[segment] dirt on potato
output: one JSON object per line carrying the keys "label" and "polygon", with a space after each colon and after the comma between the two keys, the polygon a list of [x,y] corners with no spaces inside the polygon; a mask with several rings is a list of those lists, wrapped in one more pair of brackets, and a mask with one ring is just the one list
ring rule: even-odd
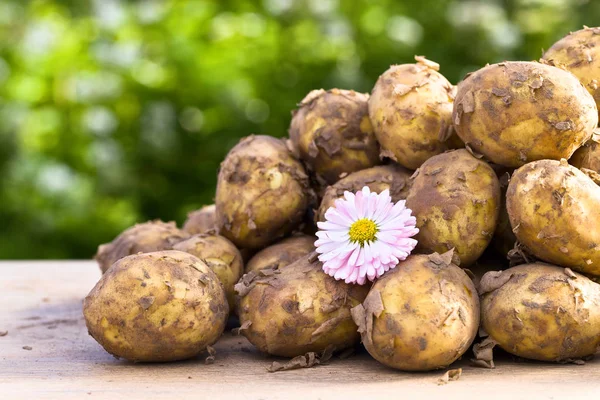
{"label": "dirt on potato", "polygon": [[375,138],[368,114],[367,101],[370,95],[347,90],[333,89],[326,91],[321,89],[311,91],[301,102],[298,109],[294,111],[289,132],[292,146],[294,151],[305,163],[308,169],[330,185],[340,179],[340,175],[349,173],[371,167],[380,163],[379,156],[379,146]]}

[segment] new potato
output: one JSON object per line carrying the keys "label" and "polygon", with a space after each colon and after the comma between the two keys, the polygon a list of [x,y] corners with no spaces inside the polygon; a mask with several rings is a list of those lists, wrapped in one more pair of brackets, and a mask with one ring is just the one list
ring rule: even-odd
{"label": "new potato", "polygon": [[483,276],[480,285],[482,327],[497,344],[508,352],[521,357],[544,361],[567,361],[593,355],[600,346],[600,286],[589,279],[568,269],[541,263],[520,265],[503,271],[489,272]]}
{"label": "new potato", "polygon": [[182,230],[183,230],[191,234],[203,234],[216,231],[216,206],[213,204],[205,206],[198,210],[189,213],[187,218],[183,225]]}
{"label": "new potato", "polygon": [[343,173],[350,173],[379,164],[379,146],[375,138],[368,114],[367,101],[370,95],[346,90],[334,89],[326,91],[321,89],[312,91],[300,102],[298,110],[294,111],[289,132],[291,142],[295,152],[306,164],[308,169],[312,171],[329,184],[335,183]]}
{"label": "new potato", "polygon": [[600,219],[600,188],[585,174],[565,161],[539,160],[525,165],[514,172],[507,191],[507,208],[511,224],[518,240],[522,243],[538,258],[553,264],[571,268],[589,274],[600,275],[600,231],[597,224]]}
{"label": "new potato", "polygon": [[370,354],[382,364],[405,371],[425,371],[447,367],[468,350],[478,331],[480,310],[478,295],[473,283],[464,271],[452,263],[452,251],[441,255],[436,253],[429,255],[411,255],[375,282],[363,304],[352,310],[352,314],[362,336],[363,343]]}
{"label": "new potato", "polygon": [[238,311],[243,335],[261,351],[275,356],[294,357],[310,352],[321,353],[331,345],[338,351],[355,345],[360,341],[356,326],[351,317],[350,310],[364,300],[368,290],[367,286],[351,285],[334,279],[323,272],[321,263],[313,260],[313,253],[277,270],[263,270],[246,274],[236,287],[239,296]]}
{"label": "new potato", "polygon": [[598,123],[598,112],[593,98],[572,74],[556,67],[534,62],[504,62],[487,66],[471,74],[459,84],[453,112],[454,127],[458,135],[466,145],[495,163],[510,167],[518,167],[534,160],[568,158],[590,138]]}
{"label": "new potato", "polygon": [[500,187],[498,179],[492,168],[485,162],[476,158],[465,149],[461,149],[434,156],[424,163],[416,173],[406,201],[406,206],[411,209],[417,220],[418,233],[415,237],[418,241],[417,249],[421,251],[442,253],[454,248],[461,261],[461,266],[468,266],[476,261],[490,243],[497,224],[500,206]]}
{"label": "new potato", "polygon": [[221,165],[216,192],[216,217],[219,234],[227,238],[240,248],[257,249],[265,246],[290,233],[301,221],[308,207],[310,200],[308,177],[299,161],[293,157],[282,140],[272,137],[259,135],[244,138],[230,151]]}
{"label": "new potato", "polygon": [[439,65],[424,58],[416,56],[417,64],[393,65],[380,76],[374,87],[368,102],[369,115],[377,138],[382,148],[382,156],[387,156],[409,169],[416,169],[429,158],[450,149],[459,147],[461,143],[453,132],[451,119],[455,90],[452,84],[438,72]]}
{"label": "new potato", "polygon": [[219,338],[224,330],[229,311],[225,293],[216,276],[207,265],[197,258],[187,253],[171,250],[132,255],[121,259],[110,267],[84,300],[83,311],[89,333],[108,352],[115,356],[138,362],[162,362],[186,359],[196,356]]}
{"label": "new potato", "polygon": [[324,221],[326,211],[333,206],[336,200],[343,197],[345,191],[349,191],[353,193],[360,191],[364,186],[368,186],[372,192],[379,193],[385,190],[389,190],[393,202],[406,199],[411,183],[410,177],[414,173],[397,164],[389,164],[391,165],[377,166],[352,173],[327,188],[325,192],[316,216],[318,221]]}
{"label": "new potato", "polygon": [[580,169],[588,169],[594,171],[592,172],[600,173],[600,134],[594,133],[591,139],[583,146],[578,149],[569,160],[570,164]]}

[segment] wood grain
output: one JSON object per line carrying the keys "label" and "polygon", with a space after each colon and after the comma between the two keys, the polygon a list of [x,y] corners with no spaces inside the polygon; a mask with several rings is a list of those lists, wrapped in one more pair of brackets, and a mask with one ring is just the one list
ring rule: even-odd
{"label": "wood grain", "polygon": [[117,360],[109,355],[87,334],[81,312],[81,301],[100,276],[97,266],[90,261],[76,262],[0,262],[0,332],[8,330],[8,335],[0,337],[0,399],[34,398],[38,399],[125,398],[159,399],[163,398],[228,399],[409,399],[443,397],[447,399],[483,398],[488,399],[552,399],[597,398],[600,394],[600,361],[596,360],[581,366],[512,361],[508,357],[499,361],[496,370],[487,370],[470,366],[466,359],[455,365],[464,369],[460,379],[441,386],[436,385],[444,371],[425,373],[403,373],[386,368],[374,361],[363,350],[343,361],[334,357],[329,364],[309,369],[272,373],[265,371],[274,359],[258,354],[245,339],[227,334],[216,344],[217,355],[215,364],[205,366],[203,358],[170,364],[134,364]]}

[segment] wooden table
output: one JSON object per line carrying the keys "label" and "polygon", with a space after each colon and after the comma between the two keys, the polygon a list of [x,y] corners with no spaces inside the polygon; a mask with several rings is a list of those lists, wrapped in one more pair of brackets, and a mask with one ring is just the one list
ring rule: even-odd
{"label": "wooden table", "polygon": [[87,333],[81,311],[82,299],[93,286],[101,273],[92,261],[70,261],[66,262],[0,262],[0,332],[8,330],[8,334],[0,338],[0,399],[95,398],[121,399],[126,397],[147,399],[168,398],[175,400],[188,397],[198,399],[356,399],[410,399],[444,397],[448,399],[567,399],[600,397],[600,359],[581,365],[561,365],[500,360],[494,371],[473,367],[465,360],[456,364],[464,369],[460,379],[441,386],[436,383],[444,371],[425,373],[404,373],[386,368],[373,360],[364,351],[344,360],[333,358],[329,364],[309,369],[270,373],[265,370],[273,360],[256,352],[244,338],[227,334],[215,346],[217,351],[216,362],[206,366],[203,359],[167,364],[134,364],[118,360],[107,354]]}

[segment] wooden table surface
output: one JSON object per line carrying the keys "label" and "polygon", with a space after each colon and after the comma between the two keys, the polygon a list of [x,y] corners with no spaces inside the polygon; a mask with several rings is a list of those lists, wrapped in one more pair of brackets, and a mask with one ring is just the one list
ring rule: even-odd
{"label": "wooden table surface", "polygon": [[203,358],[170,364],[136,364],[120,361],[107,354],[87,333],[81,311],[82,299],[100,276],[97,266],[91,261],[67,262],[0,262],[0,332],[8,331],[7,335],[0,338],[0,399],[95,398],[121,399],[126,397],[149,399],[163,398],[230,399],[408,399],[444,397],[448,400],[472,398],[485,399],[567,399],[600,397],[600,359],[581,365],[561,365],[512,361],[508,358],[497,363],[496,369],[490,370],[472,367],[466,359],[456,364],[464,369],[460,379],[440,386],[436,383],[444,371],[425,373],[405,373],[386,368],[372,359],[363,351],[343,360],[334,357],[329,364],[308,369],[271,373],[265,370],[274,359],[258,354],[245,339],[227,334],[215,346],[217,353],[215,364],[205,366]]}

